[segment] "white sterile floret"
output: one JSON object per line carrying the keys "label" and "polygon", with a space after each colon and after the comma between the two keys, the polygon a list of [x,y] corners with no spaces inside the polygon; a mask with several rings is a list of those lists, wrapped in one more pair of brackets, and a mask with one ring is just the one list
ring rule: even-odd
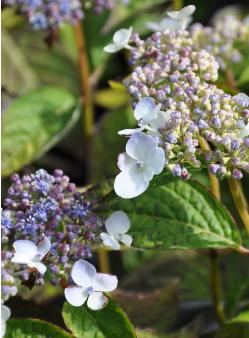
{"label": "white sterile floret", "polygon": [[243,106],[241,107],[248,108],[249,106],[249,98],[246,94],[242,93],[240,93],[238,94],[233,97],[238,105]]}
{"label": "white sterile floret", "polygon": [[249,136],[249,123],[247,123],[247,125],[239,131],[239,134],[240,138],[244,138]]}
{"label": "white sterile floret", "polygon": [[167,15],[172,18],[175,19],[184,20],[188,18],[195,12],[196,8],[194,5],[190,5],[186,6],[178,11],[173,11],[167,12]]}
{"label": "white sterile floret", "polygon": [[51,247],[51,243],[49,239],[50,238],[44,237],[44,239],[37,244],[37,245],[31,241],[29,240],[18,240],[13,243],[13,246],[15,250],[15,253],[11,260],[13,263],[22,264],[27,264],[30,268],[34,268],[38,270],[41,274],[45,273],[47,269],[45,265],[41,262],[42,260],[46,255],[49,251]]}
{"label": "white sterile floret", "polygon": [[172,19],[178,21],[178,22],[179,23],[175,22],[175,29],[171,29],[171,30],[175,30],[182,29],[182,30],[186,29],[186,28],[192,20],[192,15],[194,12],[196,8],[194,5],[190,5],[183,8],[179,11],[173,11],[167,12],[167,15]]}
{"label": "white sterile floret", "polygon": [[132,27],[128,28],[130,29],[120,29],[114,34],[113,38],[113,42],[104,47],[104,51],[108,53],[114,53],[124,48],[130,49],[130,46],[128,45],[130,38],[132,34]]}
{"label": "white sterile floret", "polygon": [[66,299],[71,305],[76,306],[80,306],[84,304],[87,299],[87,305],[90,309],[95,310],[102,309],[108,302],[108,298],[102,293],[112,291],[116,289],[118,281],[116,276],[102,273],[98,273],[93,265],[84,260],[80,259],[73,265],[71,276],[73,280],[76,285],[67,287],[64,291]]}
{"label": "white sterile floret", "polygon": [[189,23],[190,23],[192,19],[190,17],[189,19],[184,21],[185,20],[174,19],[169,17],[165,17],[158,22],[149,22],[146,24],[147,28],[154,32],[162,32],[166,30],[173,31],[181,30],[186,28]]}
{"label": "white sterile floret", "polygon": [[117,175],[114,184],[114,189],[117,195],[123,198],[133,198],[143,193],[148,188],[149,184],[153,177],[153,176],[161,173],[165,164],[165,154],[162,148],[158,147],[157,141],[153,137],[140,132],[132,134],[126,145],[126,152],[119,155],[118,160],[118,166],[122,172]]}
{"label": "white sterile floret", "polygon": [[11,313],[10,309],[6,306],[5,305],[1,305],[1,338],[3,338],[5,334],[6,328],[6,322],[9,318],[11,314]]}
{"label": "white sterile floret", "polygon": [[139,128],[131,129],[125,129],[118,132],[119,135],[131,135],[137,132],[140,132],[144,130],[147,130],[149,134],[154,135],[154,136],[159,135],[158,128],[164,127],[165,123],[171,118],[169,112],[164,112],[160,110],[161,104],[156,105],[153,98],[147,97],[140,100],[137,104],[134,111],[134,116],[138,122]]}
{"label": "white sterile floret", "polygon": [[106,220],[105,225],[107,232],[102,232],[100,235],[101,239],[103,240],[103,244],[107,246],[112,248],[114,250],[119,250],[120,246],[119,242],[123,243],[124,244],[129,247],[131,246],[132,242],[132,238],[130,235],[126,234],[127,232],[130,228],[131,224],[128,216],[122,211],[114,211],[111,216]]}

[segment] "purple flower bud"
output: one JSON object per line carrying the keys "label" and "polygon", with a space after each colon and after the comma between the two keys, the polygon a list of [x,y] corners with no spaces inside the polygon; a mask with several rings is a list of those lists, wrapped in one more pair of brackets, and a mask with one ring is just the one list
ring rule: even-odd
{"label": "purple flower bud", "polygon": [[242,172],[238,169],[234,169],[232,173],[234,179],[239,180],[243,177],[243,176]]}

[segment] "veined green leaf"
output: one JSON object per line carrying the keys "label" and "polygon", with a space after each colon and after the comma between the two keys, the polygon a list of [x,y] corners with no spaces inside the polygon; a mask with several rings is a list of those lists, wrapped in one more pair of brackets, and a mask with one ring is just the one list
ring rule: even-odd
{"label": "veined green leaf", "polygon": [[135,338],[136,336],[134,329],[122,309],[118,307],[114,301],[110,299],[108,305],[104,309],[96,311],[90,310],[86,305],[79,307],[72,307],[69,303],[65,302],[63,309],[63,316],[66,326],[72,331],[76,338],[116,338],[120,337],[131,338]]}
{"label": "veined green leaf", "polygon": [[7,338],[74,338],[71,334],[60,328],[52,324],[38,319],[34,319],[30,318],[31,319],[11,319],[7,321],[7,328],[6,333],[4,337]]}
{"label": "veined green leaf", "polygon": [[46,86],[31,92],[15,100],[7,109],[4,113],[3,120],[2,143],[2,175],[6,176],[20,169],[24,166],[50,149],[53,145],[59,141],[78,119],[79,115],[79,111],[75,97],[69,92],[59,87]]}
{"label": "veined green leaf", "polygon": [[128,200],[117,197],[114,193],[110,193],[106,198],[101,208],[107,215],[116,210],[122,210],[127,213],[131,220],[132,227],[129,232],[134,238],[133,246],[146,249],[191,249],[214,248],[238,248],[240,245],[240,236],[235,223],[228,212],[219,201],[212,196],[205,187],[196,182],[192,181],[187,182],[180,180],[174,182],[168,183],[168,177],[165,173],[165,183],[163,186],[163,177],[159,186],[152,187],[139,197]]}

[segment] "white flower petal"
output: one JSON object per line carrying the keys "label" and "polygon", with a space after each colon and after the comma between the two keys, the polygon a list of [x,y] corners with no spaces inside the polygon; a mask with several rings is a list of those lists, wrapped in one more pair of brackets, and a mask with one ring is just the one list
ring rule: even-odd
{"label": "white flower petal", "polygon": [[126,151],[128,155],[137,160],[139,160],[143,161],[149,158],[153,152],[153,150],[157,145],[153,137],[152,137],[141,132],[132,135],[128,141],[126,145]]}
{"label": "white flower petal", "polygon": [[37,250],[40,255],[40,256],[41,261],[50,250],[51,247],[51,243],[48,237],[44,237],[44,239],[38,243],[37,248]]}
{"label": "white flower petal", "polygon": [[192,15],[194,12],[196,8],[194,5],[189,5],[183,8],[179,11],[175,11],[167,12],[167,14],[170,18],[183,20]]}
{"label": "white flower petal", "polygon": [[87,288],[92,286],[92,282],[96,275],[96,270],[94,266],[88,262],[84,260],[80,259],[81,260],[76,261],[72,269],[72,271],[71,275],[74,282],[78,285],[82,287]]}
{"label": "white flower petal", "polygon": [[34,268],[38,270],[42,275],[44,275],[47,269],[46,265],[42,263],[38,262],[31,262],[33,261],[27,263],[27,264],[30,268]]}
{"label": "white flower petal", "polygon": [[117,164],[120,170],[123,171],[128,172],[135,168],[136,164],[136,160],[135,160],[132,158],[126,153],[122,153],[118,155],[118,160]]}
{"label": "white flower petal", "polygon": [[66,300],[72,305],[75,306],[82,306],[85,302],[88,296],[88,294],[85,290],[84,288],[77,286],[71,286],[66,288],[65,288],[64,292]]}
{"label": "white flower petal", "polygon": [[120,250],[120,245],[116,239],[112,236],[111,236],[105,232],[102,232],[101,234],[100,232],[100,236],[102,240],[104,245],[110,247],[114,250]]}
{"label": "white flower petal", "polygon": [[114,44],[126,46],[125,45],[128,43],[132,33],[132,27],[128,28],[130,29],[120,29],[114,34],[113,39]]}
{"label": "white flower petal", "polygon": [[108,298],[101,292],[94,292],[94,293],[90,295],[87,301],[87,304],[90,309],[95,310],[99,310],[103,308],[107,305],[108,301]]}
{"label": "white flower petal", "polygon": [[134,115],[136,119],[136,120],[140,121],[141,120],[144,122],[140,123],[146,125],[148,124],[156,117],[157,111],[154,109],[156,109],[156,105],[154,99],[150,97],[146,97],[142,99],[141,99],[137,104],[134,111]]}
{"label": "white flower petal", "polygon": [[244,128],[240,130],[239,134],[240,138],[243,138],[249,136],[249,122]]}
{"label": "white flower petal", "polygon": [[105,222],[105,225],[108,233],[113,236],[115,237],[116,234],[122,234],[126,233],[129,229],[131,224],[130,223],[129,217],[127,216],[125,212],[119,210],[112,213],[111,216],[109,216]]}
{"label": "white flower petal", "polygon": [[150,182],[152,179],[154,175],[154,170],[151,165],[147,165],[143,170],[142,173],[143,179],[148,182]]}
{"label": "white flower petal", "polygon": [[103,273],[97,273],[97,274],[94,280],[93,281],[93,288],[95,291],[99,291],[108,292],[115,290],[117,288],[118,280],[116,276]]}
{"label": "white flower petal", "polygon": [[8,320],[11,314],[11,312],[10,308],[5,305],[1,305],[1,319],[4,321]]}
{"label": "white flower petal", "polygon": [[137,196],[141,194],[148,188],[149,184],[149,182],[144,181],[142,175],[134,174],[132,176],[127,173],[123,172],[122,172],[116,176],[114,184],[114,189],[117,195],[123,198],[129,199]]}
{"label": "white flower petal", "polygon": [[153,154],[151,158],[151,167],[153,168],[154,172],[154,174],[160,174],[163,170],[165,163],[165,154],[163,149],[159,147],[157,147],[156,149],[155,147]]}
{"label": "white flower petal", "polygon": [[124,234],[121,239],[121,242],[127,246],[130,247],[132,243],[133,239],[130,235],[126,234]]}
{"label": "white flower petal", "polygon": [[104,51],[108,53],[115,53],[123,48],[123,47],[113,43],[111,43],[104,47]]}
{"label": "white flower petal", "polygon": [[236,95],[235,94],[234,98],[236,102],[236,103],[245,108],[249,107],[249,98],[246,94],[242,93],[240,93]]}
{"label": "white flower petal", "polygon": [[18,240],[13,243],[14,250],[15,248],[15,253],[11,260],[12,262],[22,264],[26,264],[32,260],[37,254],[37,249],[36,244],[29,240]]}
{"label": "white flower petal", "polygon": [[139,128],[130,129],[126,129],[118,131],[118,134],[124,136],[122,135],[126,136],[129,136],[137,132],[140,132],[144,130],[144,128],[143,127],[139,127]]}

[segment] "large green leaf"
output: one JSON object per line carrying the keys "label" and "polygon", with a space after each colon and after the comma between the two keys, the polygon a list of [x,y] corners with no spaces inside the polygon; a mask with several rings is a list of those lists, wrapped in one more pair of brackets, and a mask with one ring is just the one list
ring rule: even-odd
{"label": "large green leaf", "polygon": [[215,337],[216,338],[248,338],[249,336],[249,310],[248,310],[244,312],[243,312],[236,317],[234,318],[230,321],[219,331]]}
{"label": "large green leaf", "polygon": [[161,180],[161,185],[147,190],[144,194],[136,198],[129,200],[119,198],[113,193],[109,194],[101,207],[101,211],[109,215],[113,210],[123,210],[128,214],[131,220],[132,226],[129,232],[133,236],[134,240],[133,246],[141,248],[152,249],[189,249],[212,248],[238,248],[240,245],[240,236],[235,224],[230,215],[220,202],[215,199],[203,186],[196,182],[192,181],[185,182],[181,180],[167,184],[167,176],[165,176],[166,182],[164,186]]}
{"label": "large green leaf", "polygon": [[48,86],[33,91],[15,100],[7,109],[4,113],[3,120],[2,145],[2,175],[6,176],[20,169],[45,152],[61,139],[65,134],[77,120],[79,116],[79,111],[75,97],[67,91],[57,87]]}
{"label": "large green leaf", "polygon": [[7,338],[73,338],[71,334],[60,328],[50,323],[41,320],[35,319],[11,319],[7,321],[7,328],[6,333],[4,337]]}
{"label": "large green leaf", "polygon": [[11,35],[4,30],[2,33],[2,84],[9,92],[16,93],[25,93],[30,90],[35,88],[38,84],[39,80],[37,75],[30,65],[22,51],[13,39]]}
{"label": "large green leaf", "polygon": [[72,331],[76,338],[116,338],[120,337],[131,338],[137,337],[134,330],[125,313],[118,307],[114,301],[110,299],[108,305],[104,309],[96,311],[90,310],[87,306],[77,307],[72,307],[69,303],[65,302],[63,309],[63,316],[66,326]]}

